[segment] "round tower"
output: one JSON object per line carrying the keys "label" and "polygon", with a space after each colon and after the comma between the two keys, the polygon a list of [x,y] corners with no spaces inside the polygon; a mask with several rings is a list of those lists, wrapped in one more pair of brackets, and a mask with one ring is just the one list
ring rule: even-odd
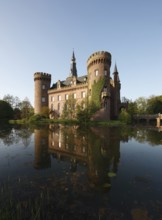
{"label": "round tower", "polygon": [[35,92],[34,103],[34,113],[36,114],[40,114],[42,110],[42,107],[48,107],[48,91],[50,87],[51,81],[51,75],[46,73],[38,72],[37,71],[34,75]]}
{"label": "round tower", "polygon": [[88,82],[88,86],[89,96],[92,102],[93,102],[97,109],[100,109],[96,113],[93,118],[96,120],[109,120],[110,118],[110,111],[111,107],[110,98],[110,75],[111,59],[111,55],[109,52],[103,51],[93,53],[88,59],[87,62]]}
{"label": "round tower", "polygon": [[96,82],[101,78],[105,78],[107,83],[110,84],[109,82],[110,78],[110,74],[111,58],[111,54],[109,52],[103,51],[93,53],[88,59],[87,62],[88,82],[89,80],[89,89],[90,91],[95,80]]}

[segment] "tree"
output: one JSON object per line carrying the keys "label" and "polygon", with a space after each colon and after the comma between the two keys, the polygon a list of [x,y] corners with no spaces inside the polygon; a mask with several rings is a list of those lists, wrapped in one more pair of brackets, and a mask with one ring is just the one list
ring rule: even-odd
{"label": "tree", "polygon": [[21,118],[27,118],[28,119],[32,114],[33,116],[34,111],[32,105],[31,105],[29,100],[27,99],[29,98],[25,98],[21,103],[20,107],[21,113]]}
{"label": "tree", "polygon": [[20,108],[20,103],[21,103],[20,99],[16,96],[15,97],[9,94],[8,94],[4,96],[3,99],[5,101],[10,104],[13,109],[18,108]]}
{"label": "tree", "polygon": [[91,116],[90,109],[88,107],[84,108],[84,109],[79,106],[78,105],[77,114],[77,120],[78,120],[80,124],[87,124],[90,120]]}
{"label": "tree", "polygon": [[76,100],[73,95],[74,94],[70,94],[67,100],[65,101],[62,114],[62,118],[67,119],[72,119],[76,117]]}
{"label": "tree", "polygon": [[148,103],[146,98],[144,97],[139,97],[139,98],[135,100],[135,102],[137,106],[137,114],[147,114],[148,112],[147,111],[148,107]]}
{"label": "tree", "polygon": [[149,114],[155,114],[162,113],[162,96],[151,96],[148,100],[148,108],[147,106]]}
{"label": "tree", "polygon": [[0,119],[12,119],[13,117],[13,110],[11,106],[8,102],[1,100],[0,101]]}
{"label": "tree", "polygon": [[128,109],[127,110],[131,117],[132,119],[133,115],[134,115],[138,113],[137,104],[136,102],[129,101],[128,104]]}
{"label": "tree", "polygon": [[131,117],[129,113],[124,109],[122,109],[119,115],[119,119],[122,123],[123,122],[127,124],[130,124],[131,122]]}

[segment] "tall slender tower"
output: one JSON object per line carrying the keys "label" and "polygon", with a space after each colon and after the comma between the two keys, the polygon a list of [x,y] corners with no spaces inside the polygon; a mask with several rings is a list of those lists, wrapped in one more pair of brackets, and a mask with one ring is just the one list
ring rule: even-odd
{"label": "tall slender tower", "polygon": [[119,114],[120,100],[120,92],[121,86],[119,77],[119,73],[118,72],[116,63],[115,62],[114,73],[113,71],[114,79],[114,104],[113,109],[114,109],[113,113],[113,117],[116,118],[117,118]]}
{"label": "tall slender tower", "polygon": [[43,107],[48,107],[48,91],[50,87],[51,81],[51,75],[46,73],[38,72],[37,71],[34,75],[35,90],[34,107],[34,113],[36,114],[40,114],[42,110]]}

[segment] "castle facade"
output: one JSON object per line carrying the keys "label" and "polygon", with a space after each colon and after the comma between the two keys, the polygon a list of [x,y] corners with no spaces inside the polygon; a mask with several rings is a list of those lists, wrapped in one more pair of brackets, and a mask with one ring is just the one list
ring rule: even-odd
{"label": "castle facade", "polygon": [[121,85],[117,68],[116,63],[114,69],[113,76],[112,78],[110,74],[111,60],[111,53],[104,51],[94,52],[88,59],[87,62],[87,74],[79,77],[77,73],[76,62],[74,51],[72,55],[70,68],[70,72],[66,79],[62,81],[59,80],[51,86],[51,75],[46,73],[38,72],[34,73],[35,94],[34,103],[34,108],[35,114],[40,114],[43,107],[48,107],[50,111],[50,117],[53,118],[57,114],[59,118],[63,113],[63,109],[65,109],[65,105],[68,99],[71,97],[76,100],[76,104],[75,103],[74,110],[76,107],[76,105],[80,105],[84,108],[85,98],[92,102],[96,105],[98,109],[91,119],[98,120],[108,120],[117,118],[119,114],[121,102],[120,99],[120,93]]}

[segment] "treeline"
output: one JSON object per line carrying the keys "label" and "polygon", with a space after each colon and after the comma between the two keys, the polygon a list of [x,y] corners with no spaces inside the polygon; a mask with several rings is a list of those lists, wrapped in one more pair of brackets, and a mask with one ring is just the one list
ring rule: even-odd
{"label": "treeline", "polygon": [[128,109],[122,109],[120,114],[119,119],[128,123],[131,123],[133,119],[133,116],[139,114],[137,115],[148,114],[157,114],[162,113],[162,96],[150,96],[149,98],[141,97],[140,97],[134,101],[134,102],[125,98],[122,98],[125,100],[123,101],[128,103],[127,108]]}
{"label": "treeline", "polygon": [[134,114],[155,114],[162,113],[162,96],[152,96],[148,98],[142,97],[140,97],[133,102],[132,101],[128,101],[129,105],[128,103],[128,111],[131,115]]}
{"label": "treeline", "polygon": [[18,97],[14,97],[14,96],[7,94],[9,95],[5,95],[1,101],[0,99],[0,119],[5,119],[10,120],[8,119],[13,119],[17,120],[18,119],[29,118],[34,114],[34,110],[28,98],[25,98],[25,99],[21,101]]}
{"label": "treeline", "polygon": [[[128,122],[128,123],[132,121],[133,115],[140,114],[155,114],[162,113],[162,96],[150,96],[149,98],[141,97],[140,97],[134,101],[134,102],[124,97],[123,100],[128,104],[126,109],[122,109],[120,114],[119,116],[119,120],[123,121]],[[8,94],[4,96],[2,100],[0,100],[0,119],[27,119],[32,118],[30,117],[34,115],[34,109],[31,104],[28,98],[26,98],[22,101],[17,97]],[[63,109],[63,113],[61,117],[64,119],[71,119],[76,118],[81,122],[85,121],[89,121],[91,116],[95,111],[96,110],[92,104],[88,102],[88,98],[85,98],[84,102],[79,106],[77,106],[76,99],[74,99],[71,95],[67,101],[66,101]],[[42,111],[40,115],[41,115],[47,118],[49,117],[49,113],[52,114],[51,110],[50,110],[46,107],[47,108],[42,108]],[[57,113],[56,116],[58,116]]]}

